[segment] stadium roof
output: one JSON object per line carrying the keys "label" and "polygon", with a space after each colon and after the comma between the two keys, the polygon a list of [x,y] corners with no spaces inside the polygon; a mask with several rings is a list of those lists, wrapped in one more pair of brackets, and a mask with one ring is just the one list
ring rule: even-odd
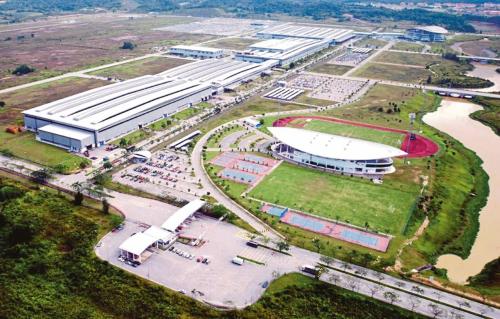
{"label": "stadium roof", "polygon": [[394,147],[378,143],[352,138],[301,129],[286,127],[269,127],[268,129],[273,135],[277,139],[283,143],[303,152],[317,156],[328,158],[344,160],[372,160],[396,157],[406,155],[407,153]]}
{"label": "stadium roof", "polygon": [[124,241],[119,247],[119,249],[132,253],[136,255],[140,255],[149,247],[154,244],[157,240],[156,238],[140,232],[131,236]]}
{"label": "stadium roof", "polygon": [[446,34],[448,33],[447,29],[444,28],[439,26],[423,26],[419,27],[415,27],[412,29],[415,29],[429,32],[434,33],[442,34]]}
{"label": "stadium roof", "polygon": [[195,199],[184,206],[178,210],[163,223],[161,227],[169,231],[174,232],[188,217],[192,215],[200,209],[206,203],[199,199]]}

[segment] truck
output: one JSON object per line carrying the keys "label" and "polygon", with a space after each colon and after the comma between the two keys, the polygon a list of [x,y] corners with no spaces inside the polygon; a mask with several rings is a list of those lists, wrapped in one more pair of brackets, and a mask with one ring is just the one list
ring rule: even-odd
{"label": "truck", "polygon": [[300,270],[305,273],[310,274],[314,276],[318,275],[318,271],[314,266],[308,265],[303,265]]}

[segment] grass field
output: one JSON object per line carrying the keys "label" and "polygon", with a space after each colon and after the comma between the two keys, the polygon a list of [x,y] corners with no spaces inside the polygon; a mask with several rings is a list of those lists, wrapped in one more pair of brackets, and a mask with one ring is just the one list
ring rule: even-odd
{"label": "grass field", "polygon": [[305,93],[299,95],[298,97],[293,100],[295,102],[309,104],[319,106],[326,106],[334,104],[335,102],[327,100],[319,99],[308,96],[309,92],[303,92]]}
{"label": "grass field", "polygon": [[242,38],[224,38],[226,39],[222,39],[210,42],[203,44],[203,46],[233,50],[243,50],[247,48],[248,46],[258,42],[260,41],[256,39]]}
{"label": "grass field", "polygon": [[438,55],[428,55],[411,53],[407,53],[386,51],[375,57],[374,62],[382,62],[399,64],[410,65],[426,66],[432,63],[444,61],[442,57]]}
{"label": "grass field", "polygon": [[332,219],[337,219],[363,227],[368,223],[372,229],[397,235],[402,231],[413,204],[416,199],[417,193],[384,185],[376,185],[369,181],[358,178],[353,178],[331,174],[326,174],[320,171],[300,167],[287,163],[282,163],[255,188],[251,191],[249,195],[256,198]]}
{"label": "grass field", "polygon": [[88,73],[92,75],[115,78],[126,80],[140,76],[152,74],[156,74],[181,65],[192,62],[191,60],[166,57],[152,57],[119,65]]}
{"label": "grass field", "polygon": [[339,123],[329,122],[318,120],[311,120],[305,124],[304,128],[310,130],[331,134],[362,139],[365,140],[384,144],[399,148],[404,138],[403,134],[396,133],[377,130],[363,127]]}
{"label": "grass field", "polygon": [[422,45],[417,43],[405,42],[397,42],[390,48],[393,50],[409,51],[414,52],[421,52],[421,50],[425,47]]}
{"label": "grass field", "polygon": [[379,39],[369,38],[365,38],[361,40],[356,42],[355,45],[355,46],[360,47],[371,47],[378,48],[382,47],[388,43],[389,42]]}
{"label": "grass field", "polygon": [[394,81],[412,83],[420,83],[427,80],[431,72],[427,70],[422,68],[418,68],[408,67],[396,65],[391,65],[376,63],[368,63],[360,68],[354,72],[353,76],[362,77],[373,79],[377,79]]}
{"label": "grass field", "polygon": [[8,150],[10,152],[16,157],[45,166],[56,168],[62,172],[70,172],[79,171],[81,163],[89,164],[89,160],[83,158],[72,154],[63,149],[51,145],[36,141],[34,133],[29,132],[25,132],[17,134],[13,134],[7,133],[2,130],[0,132],[0,151]]}
{"label": "grass field", "polygon": [[342,75],[346,73],[348,71],[352,69],[352,67],[343,65],[337,65],[329,63],[323,63],[315,65],[312,69],[311,67],[310,71],[314,72],[327,74],[334,75]]}

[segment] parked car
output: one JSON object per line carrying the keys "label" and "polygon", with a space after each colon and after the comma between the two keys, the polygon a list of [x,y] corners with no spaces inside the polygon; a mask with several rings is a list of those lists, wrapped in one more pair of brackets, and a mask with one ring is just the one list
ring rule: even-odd
{"label": "parked car", "polygon": [[241,266],[243,265],[244,261],[242,258],[239,257],[235,257],[230,261],[234,264]]}

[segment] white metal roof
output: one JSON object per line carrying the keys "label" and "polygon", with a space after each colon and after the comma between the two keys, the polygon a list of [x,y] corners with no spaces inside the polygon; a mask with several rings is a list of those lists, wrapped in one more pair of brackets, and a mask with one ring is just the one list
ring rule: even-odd
{"label": "white metal roof", "polygon": [[396,157],[407,155],[404,151],[388,145],[352,138],[301,129],[286,127],[269,127],[268,129],[276,139],[300,151],[317,156],[328,158],[344,160],[372,160]]}
{"label": "white metal roof", "polygon": [[176,236],[174,233],[153,225],[151,227],[144,231],[144,235],[145,234],[156,239],[157,240],[161,240],[165,242],[170,240],[174,238]]}
{"label": "white metal roof", "polygon": [[154,244],[157,240],[156,238],[141,232],[139,232],[126,239],[119,247],[119,249],[132,253],[136,255],[140,255],[149,247]]}
{"label": "white metal roof", "polygon": [[414,29],[421,30],[433,33],[443,34],[447,34],[448,33],[447,29],[444,28],[439,26],[419,26],[414,28]]}
{"label": "white metal roof", "polygon": [[50,125],[46,125],[39,129],[39,131],[45,132],[57,135],[63,136],[80,141],[89,137],[92,137],[92,133],[86,131],[68,127],[66,126],[55,124],[48,124]]}
{"label": "white metal roof", "polygon": [[190,51],[203,51],[207,52],[216,53],[223,51],[223,50],[219,48],[215,48],[202,46],[198,46],[192,45],[193,46],[185,45],[177,45],[170,48],[173,49]]}
{"label": "white metal roof", "polygon": [[200,209],[206,203],[199,199],[195,199],[189,203],[178,210],[163,223],[161,227],[169,231],[174,232],[188,217],[192,215]]}
{"label": "white metal roof", "polygon": [[328,39],[338,41],[344,40],[346,36],[350,36],[353,35],[353,30],[345,29],[340,29],[325,27],[316,27],[299,25],[289,24],[285,24],[274,27],[268,28],[262,31],[258,32],[258,35],[274,35],[290,37],[297,37],[317,39]]}
{"label": "white metal roof", "polygon": [[250,49],[273,50],[285,51],[293,49],[298,46],[302,46],[308,44],[316,43],[317,40],[311,39],[307,39],[292,38],[288,39],[272,39],[256,43],[249,46]]}
{"label": "white metal roof", "polygon": [[143,150],[141,151],[137,151],[133,153],[133,156],[137,157],[142,158],[150,159],[152,156],[151,152],[149,151]]}

